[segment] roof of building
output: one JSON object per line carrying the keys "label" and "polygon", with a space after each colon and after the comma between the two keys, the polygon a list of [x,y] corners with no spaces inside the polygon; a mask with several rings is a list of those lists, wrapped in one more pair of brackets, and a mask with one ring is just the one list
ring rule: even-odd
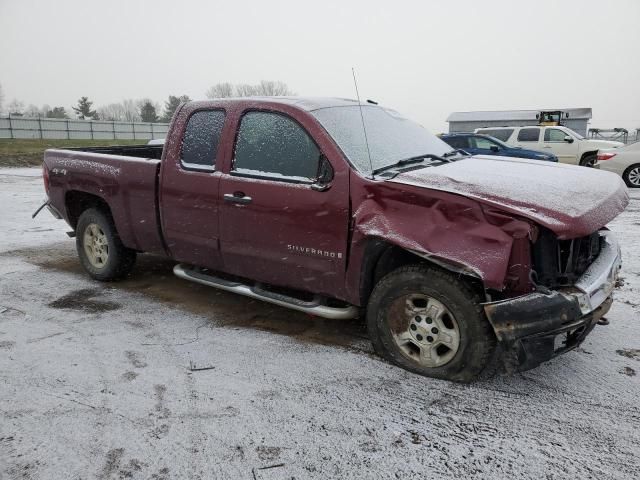
{"label": "roof of building", "polygon": [[592,119],[592,108],[550,108],[548,109],[528,110],[483,111],[459,112],[452,112],[447,119],[447,122],[480,121],[522,120],[535,120],[540,111],[556,111],[560,110],[569,114],[569,119]]}

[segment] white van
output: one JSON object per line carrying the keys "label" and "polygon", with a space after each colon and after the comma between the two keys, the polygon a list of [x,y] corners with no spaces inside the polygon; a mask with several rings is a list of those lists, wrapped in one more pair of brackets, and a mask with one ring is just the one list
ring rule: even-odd
{"label": "white van", "polygon": [[624,144],[619,142],[587,139],[570,129],[562,126],[544,126],[536,125],[533,126],[495,127],[477,128],[475,133],[493,136],[512,146],[554,153],[558,158],[559,162],[591,167],[595,164],[598,150],[623,146]]}

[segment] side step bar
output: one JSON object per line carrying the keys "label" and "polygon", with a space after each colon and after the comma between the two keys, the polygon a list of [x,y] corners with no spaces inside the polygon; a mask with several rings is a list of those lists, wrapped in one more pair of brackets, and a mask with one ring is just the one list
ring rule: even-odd
{"label": "side step bar", "polygon": [[265,290],[258,285],[252,286],[237,282],[226,280],[203,272],[195,268],[190,267],[184,264],[179,264],[174,267],[173,271],[175,275],[181,278],[220,289],[239,294],[317,316],[330,319],[349,319],[356,318],[359,312],[357,307],[351,305],[346,307],[329,307],[320,303],[320,298],[316,297],[311,301],[306,301],[289,296]]}

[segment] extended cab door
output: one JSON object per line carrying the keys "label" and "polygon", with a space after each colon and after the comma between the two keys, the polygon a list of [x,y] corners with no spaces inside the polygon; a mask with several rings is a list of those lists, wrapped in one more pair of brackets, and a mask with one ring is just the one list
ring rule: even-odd
{"label": "extended cab door", "polygon": [[[170,135],[162,165],[160,191],[159,195],[161,220],[163,235],[171,257],[178,261],[216,269],[222,266],[219,245],[219,188],[220,174],[216,169],[220,155],[219,146],[226,115],[223,110],[197,110],[189,115],[187,119],[179,118]],[[172,142],[173,138],[182,139],[182,142]]]}
{"label": "extended cab door", "polygon": [[[573,164],[578,164],[578,155],[579,145],[577,141],[571,136],[561,129],[550,127],[544,128],[543,151],[552,151],[558,158],[559,162]],[[565,137],[569,137],[574,140],[573,142],[565,140]]]}
{"label": "extended cab door", "polygon": [[[348,215],[348,170],[339,174],[323,155],[320,147],[300,122],[288,115],[272,111],[245,111],[240,119],[230,171],[222,176],[220,188],[221,204],[221,247],[225,271],[261,282],[336,296],[343,288],[347,257]],[[335,171],[333,178],[321,185],[317,181],[320,169],[329,180],[328,171]]]}

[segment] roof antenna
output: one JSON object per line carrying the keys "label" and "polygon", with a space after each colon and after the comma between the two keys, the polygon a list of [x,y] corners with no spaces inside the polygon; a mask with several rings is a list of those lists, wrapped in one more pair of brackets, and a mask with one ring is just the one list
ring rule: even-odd
{"label": "roof antenna", "polygon": [[369,161],[371,170],[371,179],[374,179],[373,166],[368,141],[367,133],[365,125],[363,113],[362,106],[359,95],[357,83],[356,78],[355,70],[352,66],[352,71],[355,88],[359,107],[360,113],[363,129],[367,151]]}

